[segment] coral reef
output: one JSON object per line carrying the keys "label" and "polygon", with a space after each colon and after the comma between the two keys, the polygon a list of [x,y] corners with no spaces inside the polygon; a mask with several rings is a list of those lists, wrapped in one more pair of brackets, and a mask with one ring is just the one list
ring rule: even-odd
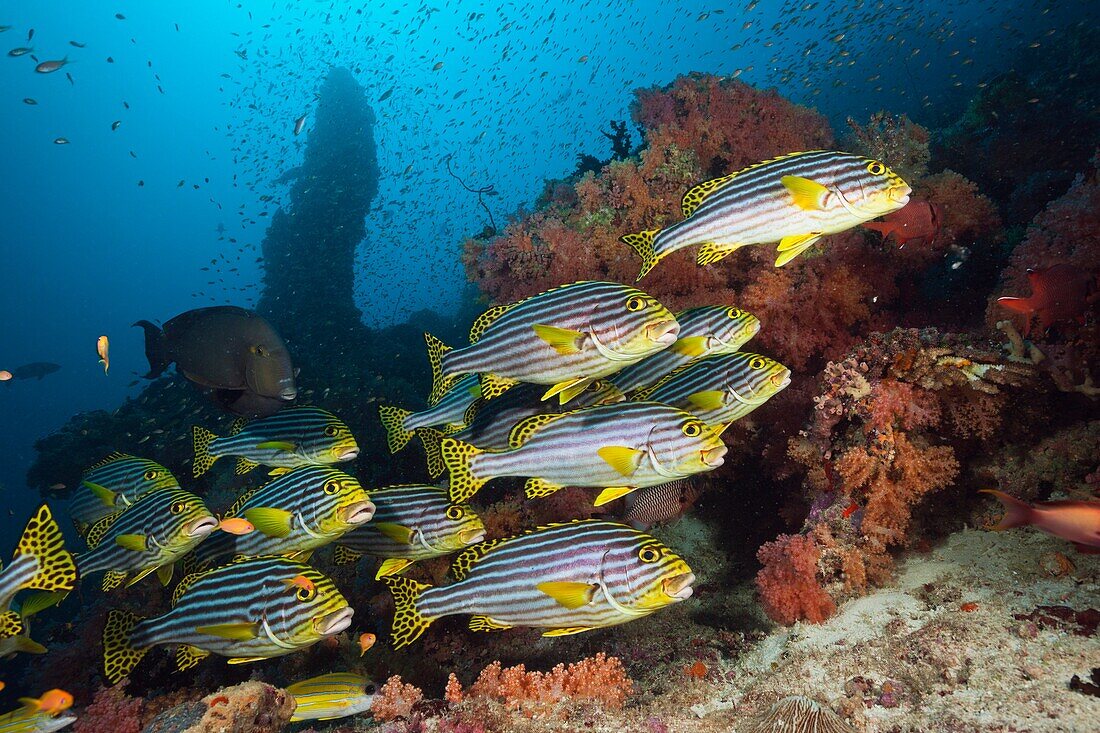
{"label": "coral reef", "polygon": [[73,727],[74,733],[97,733],[108,730],[118,733],[141,733],[145,704],[145,700],[127,695],[125,689],[129,681],[125,681],[112,687],[101,687],[96,693],[92,702],[83,709]]}
{"label": "coral reef", "polygon": [[383,721],[409,717],[415,705],[424,698],[422,691],[414,685],[404,683],[399,675],[393,675],[379,690],[377,696],[372,703],[371,710],[373,716],[377,719]]}
{"label": "coral reef", "polygon": [[222,688],[199,701],[183,703],[162,713],[152,720],[145,729],[145,733],[277,733],[284,728],[292,716],[295,704],[292,696],[282,690],[261,682],[250,681],[231,687]]}
{"label": "coral reef", "polygon": [[766,543],[758,550],[757,557],[763,566],[755,578],[764,611],[776,622],[790,624],[803,619],[813,623],[822,622],[836,611],[835,602],[821,586],[817,578],[817,572],[820,550],[812,537],[799,535],[782,535],[774,541]]}

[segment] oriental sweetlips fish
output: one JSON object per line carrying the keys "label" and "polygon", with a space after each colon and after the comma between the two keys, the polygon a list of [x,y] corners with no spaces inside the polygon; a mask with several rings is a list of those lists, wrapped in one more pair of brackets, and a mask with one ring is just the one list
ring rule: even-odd
{"label": "oriental sweetlips fish", "polygon": [[17,544],[11,563],[0,571],[0,639],[16,636],[25,632],[24,624],[21,615],[11,609],[13,599],[19,591],[31,589],[45,591],[68,592],[75,586],[77,571],[73,556],[65,549],[62,534],[48,507],[43,504],[29,520]]}
{"label": "oriental sweetlips fish", "polygon": [[700,359],[680,368],[653,387],[641,392],[638,399],[664,403],[692,413],[709,426],[724,425],[744,417],[789,385],[791,377],[789,369],[768,357],[748,352],[737,352],[732,354],[720,354]]}
{"label": "oriental sweetlips fish", "polygon": [[370,493],[377,509],[371,522],[344,535],[336,544],[334,560],[338,565],[354,562],[365,554],[384,559],[375,578],[402,572],[415,561],[451,554],[485,539],[485,525],[469,505],[450,502],[445,489],[434,486],[412,484],[386,487]]}
{"label": "oriental sweetlips fish", "polygon": [[106,571],[102,585],[104,591],[112,590],[129,577],[128,587],[155,571],[165,586],[172,576],[173,564],[217,528],[218,522],[199,497],[182,489],[164,489],[146,495],[132,506],[98,521],[89,529],[86,538],[90,551],[77,559],[81,577],[90,573]]}
{"label": "oriental sweetlips fish", "polygon": [[594,519],[547,526],[510,539],[492,540],[472,546],[457,556],[451,568],[457,583],[434,588],[402,576],[387,576],[383,580],[394,595],[395,609],[392,632],[395,649],[414,642],[435,619],[456,614],[471,614],[470,630],[489,631],[518,627],[544,628],[544,636],[562,636],[620,624],[642,617],[690,597],[695,576],[685,561],[655,538],[620,524]]}
{"label": "oriental sweetlips fish", "polygon": [[302,466],[332,464],[353,460],[358,456],[359,448],[353,435],[345,423],[328,411],[315,407],[296,407],[283,410],[273,415],[249,422],[238,421],[231,427],[229,436],[221,437],[200,426],[193,426],[194,461],[193,466],[194,477],[199,477],[209,470],[217,459],[226,456],[237,456],[235,472],[240,476],[260,465],[273,467],[272,475],[277,475]]}
{"label": "oriental sweetlips fish", "polygon": [[1023,335],[1029,336],[1033,313],[1039,315],[1040,327],[1044,331],[1056,322],[1076,319],[1081,320],[1086,309],[1090,292],[1095,288],[1096,279],[1094,275],[1068,264],[1058,264],[1045,268],[1027,269],[1027,276],[1033,293],[1028,297],[999,297],[997,304],[1016,313],[1025,314],[1026,320]]}
{"label": "oriental sweetlips fish", "polygon": [[89,526],[104,517],[129,507],[145,495],[153,491],[170,488],[179,488],[179,483],[168,469],[152,460],[121,453],[113,453],[85,470],[80,484],[70,500],[69,514],[80,535],[84,537]]}
{"label": "oriental sweetlips fish", "polygon": [[295,371],[284,341],[266,320],[249,310],[232,306],[214,306],[187,311],[169,320],[162,329],[145,320],[135,322],[145,331],[145,350],[150,365],[149,380],[159,375],[173,362],[185,377],[200,386],[212,389],[218,402],[227,410],[246,417],[261,417],[273,414],[296,399]]}
{"label": "oriental sweetlips fish", "polygon": [[714,354],[736,352],[760,331],[760,321],[749,312],[734,307],[714,306],[703,306],[679,312],[675,316],[680,328],[677,340],[672,346],[614,374],[608,379],[624,394],[652,385],[676,369],[699,358]]}
{"label": "oriental sweetlips fish", "polygon": [[387,443],[391,453],[399,452],[407,444],[418,428],[431,427],[440,427],[448,432],[459,428],[465,424],[465,415],[470,405],[481,397],[480,381],[476,374],[469,374],[460,379],[426,410],[415,412],[388,405],[380,405],[379,410],[380,419],[387,433]]}
{"label": "oriental sweetlips fish", "polygon": [[239,536],[223,532],[196,547],[195,557],[200,567],[218,558],[228,559],[243,556],[278,555],[295,556],[311,552],[338,539],[348,532],[370,521],[376,509],[357,479],[332,467],[324,466],[307,466],[293,471],[241,496],[225,515],[229,518],[244,518],[255,530]]}
{"label": "oriental sweetlips fish", "polygon": [[1087,554],[1100,554],[1100,501],[1059,500],[1042,502],[1030,505],[1001,491],[987,489],[980,492],[991,494],[1005,507],[1006,513],[994,529],[1001,530],[1031,525],[1047,533],[1071,542],[1079,552]]}
{"label": "oriental sweetlips fish", "polygon": [[558,415],[538,415],[523,420],[512,429],[507,451],[486,451],[449,437],[442,440],[441,451],[450,474],[449,492],[452,502],[467,501],[488,479],[506,476],[529,477],[524,488],[527,498],[542,498],[566,486],[605,488],[595,500],[597,507],[639,488],[650,486],[714,469],[722,465],[727,449],[720,436],[724,426],[712,429],[695,416],[680,409],[655,402],[629,402],[591,407]]}
{"label": "oriental sweetlips fish", "polygon": [[295,683],[287,687],[286,691],[293,697],[296,704],[291,722],[310,720],[330,720],[350,716],[369,711],[376,696],[377,687],[371,680],[360,675],[337,672],[322,675]]}
{"label": "oriental sweetlips fish", "polygon": [[621,237],[642,258],[641,279],[669,253],[690,246],[700,246],[697,262],[702,266],[719,261],[743,246],[779,241],[777,268],[798,256],[824,235],[840,232],[905,206],[911,192],[909,185],[881,162],[848,153],[827,151],[796,152],[758,163],[737,172],[699,184],[683,195],[682,203],[683,220],[663,230],[650,230]]}
{"label": "oriental sweetlips fish", "polygon": [[491,400],[519,381],[551,386],[542,399],[557,395],[562,405],[580,393],[593,381],[617,371],[673,344],[680,328],[672,314],[654,298],[634,288],[613,282],[581,281],[543,292],[514,304],[498,306],[482,314],[472,326],[468,347],[452,350],[427,333],[428,352],[433,374],[432,401],[442,395],[460,374],[479,373],[483,398]]}
{"label": "oriental sweetlips fish", "polygon": [[176,662],[179,670],[189,669],[211,653],[229,657],[229,664],[245,663],[290,654],[349,628],[354,611],[330,579],[308,565],[285,558],[265,557],[240,561],[184,578],[173,592],[172,609],[159,617],[143,620],[129,611],[111,610],[103,634],[105,677],[113,684],[130,673],[152,646],[177,644]]}

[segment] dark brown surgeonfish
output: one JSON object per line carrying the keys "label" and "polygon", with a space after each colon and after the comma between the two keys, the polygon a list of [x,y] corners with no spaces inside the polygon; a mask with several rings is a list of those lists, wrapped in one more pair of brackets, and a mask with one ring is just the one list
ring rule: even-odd
{"label": "dark brown surgeonfish", "polygon": [[214,391],[214,398],[225,410],[248,417],[263,417],[273,414],[296,399],[295,371],[285,343],[269,323],[254,312],[234,306],[214,306],[186,311],[165,323],[163,329],[145,320],[134,323],[145,330],[145,351],[151,367],[147,378],[156,378],[172,363],[190,381]]}
{"label": "dark brown surgeonfish", "polygon": [[14,379],[35,379],[40,380],[45,376],[57,371],[62,367],[58,364],[47,362],[35,362],[23,365],[10,370]]}

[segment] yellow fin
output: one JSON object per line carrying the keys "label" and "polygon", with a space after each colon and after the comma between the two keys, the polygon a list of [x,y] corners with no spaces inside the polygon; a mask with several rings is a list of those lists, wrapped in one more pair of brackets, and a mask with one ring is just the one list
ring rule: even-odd
{"label": "yellow fin", "polygon": [[539,429],[543,426],[561,417],[561,414],[540,414],[527,417],[515,424],[509,434],[508,443],[511,448],[517,448],[521,446]]}
{"label": "yellow fin", "polygon": [[641,270],[637,280],[641,280],[648,272],[652,270],[664,255],[655,253],[654,248],[655,237],[659,233],[660,229],[654,229],[632,234],[628,234],[621,237],[621,241],[629,245],[642,260]]}
{"label": "yellow fin", "polygon": [[744,244],[728,244],[709,242],[701,245],[697,253],[697,263],[701,266],[712,264],[721,260],[741,248]]}
{"label": "yellow fin", "polygon": [[502,315],[513,308],[517,304],[508,304],[504,305],[499,305],[489,309],[480,315],[473,323],[469,336],[469,342],[472,344],[476,343],[484,333],[487,328]]}
{"label": "yellow fin", "polygon": [[26,628],[22,619],[18,613],[9,610],[0,614],[0,639],[4,639],[17,636],[23,634]]}
{"label": "yellow fin", "polygon": [[157,571],[159,567],[152,566],[142,570],[133,577],[126,583],[126,587],[132,586],[150,574]]}
{"label": "yellow fin", "polygon": [[691,336],[678,339],[669,347],[671,351],[686,356],[697,357],[706,353],[708,340],[708,336]]}
{"label": "yellow fin", "polygon": [[195,425],[192,429],[193,446],[194,450],[193,469],[193,476],[198,478],[208,471],[219,457],[210,453],[210,448],[213,441],[217,439],[217,435],[201,426]]}
{"label": "yellow fin", "polygon": [[420,440],[425,453],[428,473],[433,479],[437,477],[446,469],[441,452],[441,442],[445,433],[433,428],[419,428],[415,431],[417,436]]}
{"label": "yellow fin", "polygon": [[432,387],[428,399],[429,405],[435,406],[446,392],[452,387],[458,377],[443,377],[442,362],[444,355],[452,349],[430,333],[425,332],[424,336],[432,375]]}
{"label": "yellow fin", "polygon": [[404,427],[404,422],[412,413],[408,410],[388,405],[379,405],[379,412],[380,420],[386,432],[388,446],[391,453],[396,453],[406,446],[414,433]]}
{"label": "yellow fin", "polygon": [[293,515],[290,511],[268,507],[254,507],[244,511],[243,515],[257,530],[270,537],[283,538],[291,534]]}
{"label": "yellow fin", "polygon": [[594,502],[594,506],[602,506],[630,493],[636,490],[637,487],[611,487],[603,489]]}
{"label": "yellow fin", "polygon": [[195,631],[200,634],[208,635],[235,641],[247,641],[257,638],[258,634],[257,624],[253,622],[242,622],[238,623],[215,624],[196,627]]}
{"label": "yellow fin", "polygon": [[16,547],[14,557],[30,555],[37,559],[37,568],[33,577],[18,586],[21,589],[28,589],[50,591],[69,591],[75,586],[77,571],[73,555],[65,549],[63,536],[47,505],[43,504],[28,521]]}
{"label": "yellow fin", "polygon": [[783,238],[780,243],[778,249],[779,255],[775,262],[775,266],[779,267],[784,265],[792,260],[811,246],[820,238],[821,234],[817,233],[811,233],[809,234],[792,236]]}
{"label": "yellow fin", "polygon": [[479,376],[480,385],[483,399],[488,400],[499,396],[516,384],[516,380],[489,373],[481,373]]}
{"label": "yellow fin", "polygon": [[789,175],[781,177],[781,183],[790,193],[796,206],[805,210],[821,211],[825,209],[825,199],[831,193],[827,187],[815,181],[802,177]]}
{"label": "yellow fin", "polygon": [[556,350],[558,354],[569,355],[580,353],[586,334],[574,330],[541,324],[534,324],[532,327],[536,335]]}
{"label": "yellow fin", "polygon": [[597,454],[616,471],[622,475],[627,477],[631,476],[636,472],[645,453],[637,449],[625,446],[606,446],[598,449]]}
{"label": "yellow fin", "polygon": [[26,634],[16,636],[12,643],[12,649],[16,652],[39,655],[47,653],[47,648],[32,639]]}
{"label": "yellow fin", "polygon": [[122,513],[122,509],[112,514],[106,516],[93,523],[88,529],[85,538],[85,540],[89,549],[95,549],[104,538],[109,529]]}
{"label": "yellow fin", "polygon": [[410,565],[413,563],[413,560],[402,558],[388,558],[382,562],[376,573],[375,579],[377,580],[386,576],[399,574]]}
{"label": "yellow fin", "polygon": [[390,575],[382,578],[382,582],[386,584],[394,598],[395,611],[392,626],[392,639],[394,649],[403,648],[420,637],[434,619],[423,616],[418,609],[416,603],[421,594],[430,587],[400,575]]}
{"label": "yellow fin", "polygon": [[467,577],[472,567],[479,561],[488,555],[489,551],[501,543],[505,539],[492,539],[471,545],[456,555],[451,565],[450,571],[456,580],[462,580]]}
{"label": "yellow fin", "polygon": [[566,627],[547,631],[542,634],[543,637],[555,637],[572,635],[592,630],[593,627]]}
{"label": "yellow fin", "polygon": [[724,400],[726,393],[720,390],[699,391],[688,396],[687,399],[693,408],[704,411],[710,411],[719,409],[724,406]]}
{"label": "yellow fin", "polygon": [[243,417],[237,417],[231,424],[228,430],[228,435],[232,436],[240,434],[249,421]]}
{"label": "yellow fin", "polygon": [[108,592],[120,586],[125,580],[127,576],[127,572],[110,570],[106,572],[103,577],[101,587],[104,592]]}
{"label": "yellow fin", "polygon": [[453,503],[466,503],[488,480],[475,475],[471,469],[471,463],[474,458],[485,451],[472,445],[453,438],[444,438],[441,442],[440,451],[449,474],[448,498]]}
{"label": "yellow fin", "polygon": [[143,552],[147,549],[147,539],[145,535],[137,534],[123,534],[116,537],[115,541],[119,546],[132,551]]}
{"label": "yellow fin", "polygon": [[685,219],[692,215],[707,196],[736,177],[740,171],[724,176],[706,181],[695,186],[686,192],[682,198],[681,204],[682,214]]}
{"label": "yellow fin", "polygon": [[476,632],[491,632],[505,630],[512,628],[512,626],[496,621],[487,616],[481,615],[472,616],[469,622],[469,630]]}
{"label": "yellow fin", "polygon": [[333,556],[333,561],[337,566],[342,565],[353,564],[363,557],[363,554],[345,546],[337,544],[334,549]]}
{"label": "yellow fin", "polygon": [[569,610],[574,610],[587,605],[591,602],[598,588],[596,584],[562,581],[548,581],[537,584],[538,590],[554,599],[560,605]]}
{"label": "yellow fin", "polygon": [[147,648],[136,648],[130,640],[134,628],[141,619],[130,611],[115,609],[109,611],[103,633],[104,673],[107,680],[113,684],[130,674],[147,652]]}
{"label": "yellow fin", "polygon": [[90,490],[92,494],[98,498],[105,506],[114,507],[117,499],[117,493],[101,485],[85,480],[80,483]]}
{"label": "yellow fin", "polygon": [[260,464],[245,457],[239,457],[236,459],[234,471],[235,475],[243,475],[248,473],[257,467]]}
{"label": "yellow fin", "polygon": [[265,450],[278,450],[288,452],[293,452],[297,449],[294,443],[286,441],[265,441],[254,446],[258,449]]}
{"label": "yellow fin", "polygon": [[387,537],[397,542],[405,544],[410,544],[415,533],[412,529],[396,523],[384,522],[371,522],[367,527],[375,529]]}
{"label": "yellow fin", "polygon": [[241,495],[225,513],[224,517],[234,517],[238,516],[238,513],[247,501],[256,493],[257,489],[250,489]]}
{"label": "yellow fin", "polygon": [[159,567],[156,572],[158,579],[162,586],[166,587],[170,583],[174,573],[175,563],[169,563]]}
{"label": "yellow fin", "polygon": [[265,661],[271,657],[259,656],[253,657],[237,657],[228,659],[227,663],[232,665],[250,663]]}
{"label": "yellow fin", "polygon": [[48,591],[41,591],[26,596],[19,605],[19,613],[21,617],[28,618],[45,609],[58,604],[67,597],[68,592]]}
{"label": "yellow fin", "polygon": [[557,395],[559,399],[559,404],[564,405],[572,399],[583,392],[591,384],[596,380],[590,376],[576,379],[569,380],[556,384],[544,393],[541,399],[544,400]]}
{"label": "yellow fin", "polygon": [[210,652],[191,645],[185,645],[178,646],[175,656],[177,671],[181,672],[193,668],[202,660],[209,656]]}
{"label": "yellow fin", "polygon": [[563,488],[563,486],[551,483],[539,477],[531,477],[525,482],[524,491],[526,497],[530,499],[546,497]]}
{"label": "yellow fin", "polygon": [[284,475],[291,472],[293,469],[285,467],[278,467],[274,468],[268,472],[268,476],[276,477]]}

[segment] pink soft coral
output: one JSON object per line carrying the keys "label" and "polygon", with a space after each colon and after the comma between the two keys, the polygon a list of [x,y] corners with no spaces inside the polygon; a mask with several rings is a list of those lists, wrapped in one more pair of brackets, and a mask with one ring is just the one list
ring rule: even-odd
{"label": "pink soft coral", "polygon": [[144,699],[129,696],[125,692],[125,688],[129,683],[129,679],[125,679],[113,687],[101,687],[96,693],[92,702],[81,712],[73,726],[74,733],[102,733],[107,730],[116,733],[139,733],[142,729],[142,718],[144,711]]}
{"label": "pink soft coral", "polygon": [[836,612],[835,602],[822,587],[817,576],[817,564],[820,557],[820,550],[812,537],[804,535],[782,535],[774,541],[766,543],[758,549],[757,558],[763,565],[755,580],[765,612],[774,620],[783,624],[793,624],[800,619],[819,624]]}

